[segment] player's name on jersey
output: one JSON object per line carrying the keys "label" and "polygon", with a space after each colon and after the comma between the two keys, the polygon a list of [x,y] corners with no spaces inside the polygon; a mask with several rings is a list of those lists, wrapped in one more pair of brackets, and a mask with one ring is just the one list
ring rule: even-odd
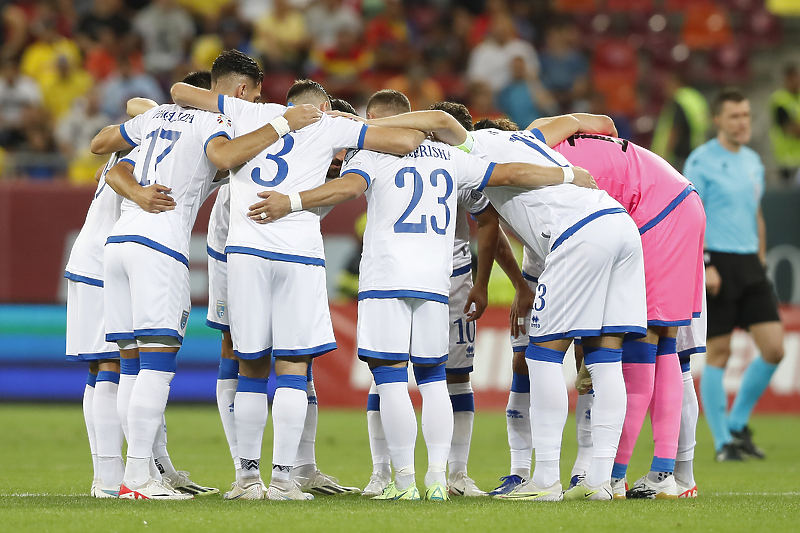
{"label": "player's name on jersey", "polygon": [[442,159],[447,160],[451,159],[450,153],[443,149],[433,146],[423,144],[418,147],[415,151],[408,154],[408,157],[430,157]]}
{"label": "player's name on jersey", "polygon": [[162,119],[167,121],[171,123],[174,122],[182,122],[193,123],[194,116],[194,112],[180,112],[174,111],[160,110],[154,115],[153,119]]}

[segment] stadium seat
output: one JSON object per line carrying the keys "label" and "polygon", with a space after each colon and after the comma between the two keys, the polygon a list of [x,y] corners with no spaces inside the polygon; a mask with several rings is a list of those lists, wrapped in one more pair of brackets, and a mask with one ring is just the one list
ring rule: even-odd
{"label": "stadium seat", "polygon": [[592,79],[595,89],[604,95],[609,112],[627,115],[632,115],[637,109],[636,87],[638,82],[638,58],[636,50],[629,42],[623,39],[608,38],[597,43],[594,49],[591,64]]}
{"label": "stadium seat", "polygon": [[750,80],[750,75],[749,54],[747,49],[744,45],[738,44],[731,44],[712,50],[708,57],[706,74],[709,82],[718,85],[740,84]]}
{"label": "stadium seat", "polygon": [[638,13],[649,13],[653,12],[655,8],[655,4],[654,0],[606,0],[605,9],[611,12],[620,12],[629,14]]}
{"label": "stadium seat", "polygon": [[711,4],[700,4],[689,7],[685,13],[682,34],[682,41],[692,49],[705,50],[729,44],[733,40],[729,13],[721,7]]}
{"label": "stadium seat", "polygon": [[264,82],[262,85],[262,93],[263,101],[284,104],[287,92],[294,83],[296,76],[294,73],[286,71],[280,71],[278,72],[265,72],[264,77]]}
{"label": "stadium seat", "polygon": [[704,5],[706,6],[714,4],[714,0],[664,0],[664,9],[668,12],[682,12],[692,7]]}
{"label": "stadium seat", "polygon": [[783,41],[783,32],[780,18],[775,16],[764,9],[760,9],[749,13],[744,18],[741,30],[742,39],[750,48],[767,48],[779,46]]}
{"label": "stadium seat", "polygon": [[554,7],[555,10],[559,12],[570,13],[595,13],[597,10],[597,4],[596,0],[556,0]]}

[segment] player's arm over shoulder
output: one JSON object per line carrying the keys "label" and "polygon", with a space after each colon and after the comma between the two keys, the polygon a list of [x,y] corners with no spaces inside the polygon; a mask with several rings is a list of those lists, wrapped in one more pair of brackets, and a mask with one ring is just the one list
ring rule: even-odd
{"label": "player's arm over shoulder", "polygon": [[615,137],[618,135],[613,119],[605,115],[596,115],[585,113],[575,113],[568,115],[564,115],[537,119],[530,124],[527,129],[531,131],[538,130],[546,143],[551,148],[577,133],[582,133],[608,135]]}

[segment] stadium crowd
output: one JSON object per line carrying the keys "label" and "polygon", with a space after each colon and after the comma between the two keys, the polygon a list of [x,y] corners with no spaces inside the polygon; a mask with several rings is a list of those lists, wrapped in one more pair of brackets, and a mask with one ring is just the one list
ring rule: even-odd
{"label": "stadium crowd", "polygon": [[[169,86],[192,70],[207,69],[222,50],[236,48],[257,59],[266,72],[263,100],[281,102],[295,78],[312,78],[362,111],[368,96],[382,87],[399,90],[408,96],[415,110],[445,99],[467,104],[474,119],[507,117],[523,125],[541,116],[578,111],[609,114],[615,119],[620,136],[647,145],[663,123],[658,117],[663,105],[672,103],[670,73],[681,72],[693,86],[749,81],[748,51],[781,44],[780,20],[758,0],[410,0],[21,0],[2,2],[3,31],[0,52],[0,176],[39,179],[68,177],[74,183],[90,183],[101,161],[88,150],[90,140],[106,123],[123,120],[128,97],[140,96],[167,102]],[[674,161],[668,145],[659,153]]]}

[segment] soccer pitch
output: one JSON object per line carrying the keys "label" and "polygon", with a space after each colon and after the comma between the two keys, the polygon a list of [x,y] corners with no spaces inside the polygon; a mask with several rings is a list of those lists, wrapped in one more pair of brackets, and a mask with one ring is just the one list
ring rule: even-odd
{"label": "soccer pitch", "polygon": [[[81,408],[76,404],[0,404],[0,531],[117,532],[140,531],[312,531],[316,532],[469,531],[684,531],[800,531],[800,457],[797,453],[800,418],[791,416],[757,416],[752,420],[756,441],[767,452],[767,460],[720,464],[714,463],[710,435],[703,419],[699,424],[695,470],[700,496],[697,500],[536,503],[494,501],[490,499],[455,499],[448,503],[414,502],[374,502],[358,497],[318,497],[313,502],[225,501],[218,495],[182,502],[98,500],[87,496],[91,480],[91,465]],[[168,406],[169,450],[176,467],[191,471],[193,480],[225,490],[233,479],[233,468],[215,406]],[[364,411],[324,410],[320,410],[316,460],[323,471],[338,477],[343,484],[362,486],[368,481],[371,469]],[[479,487],[489,490],[497,485],[497,478],[508,473],[508,453],[503,412],[477,412],[469,470]],[[647,426],[630,466],[631,482],[647,471],[653,446]],[[561,480],[567,481],[576,450],[574,419],[570,419],[565,430]],[[420,431],[417,452],[417,478],[421,484],[427,462]],[[264,438],[265,464],[271,457],[272,427],[269,423]]]}

